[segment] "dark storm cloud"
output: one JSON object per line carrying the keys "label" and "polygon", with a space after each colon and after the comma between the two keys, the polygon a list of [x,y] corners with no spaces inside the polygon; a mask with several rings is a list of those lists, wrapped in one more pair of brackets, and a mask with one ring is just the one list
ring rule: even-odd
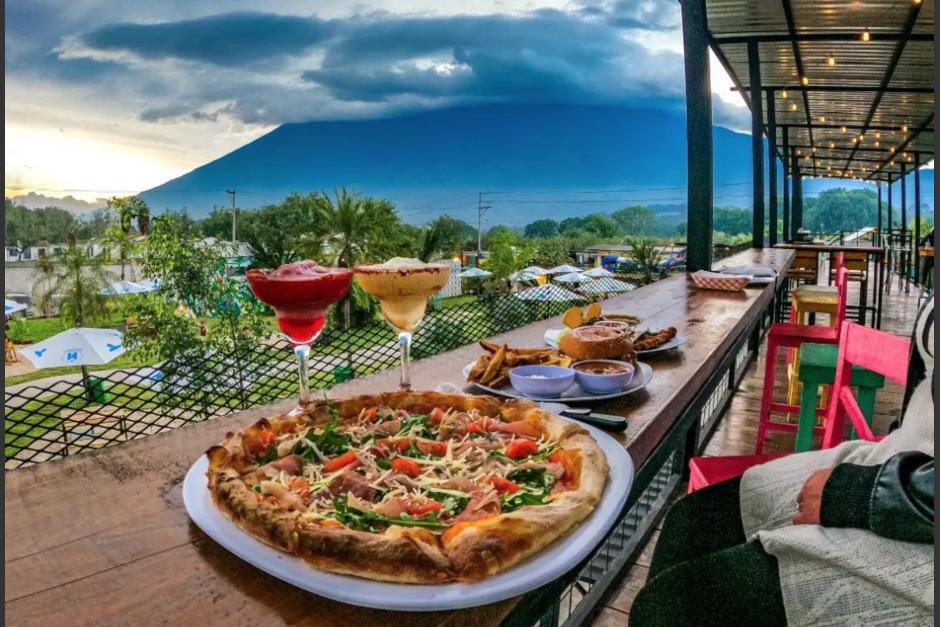
{"label": "dark storm cloud", "polygon": [[301,54],[324,40],[332,30],[330,23],[314,18],[246,12],[223,14],[187,20],[151,24],[121,23],[107,25],[84,34],[80,39],[87,48],[110,52],[125,51],[146,59],[160,59],[175,58],[234,67],[269,61],[273,59]]}
{"label": "dark storm cloud", "polygon": [[469,16],[348,23],[340,36],[328,44],[321,68],[305,72],[303,78],[330,90],[336,97],[346,100],[380,101],[405,94],[431,98],[440,97],[619,101],[628,98],[676,93],[681,84],[662,80],[662,76],[681,76],[681,56],[671,53],[653,53],[627,38],[620,29],[568,13],[545,10],[529,16]]}
{"label": "dark storm cloud", "polygon": [[[243,122],[272,124],[320,117],[326,108],[338,109],[358,102],[371,111],[487,101],[528,101],[618,103],[655,102],[657,106],[681,106],[683,72],[681,55],[673,52],[654,52],[635,39],[638,31],[674,31],[678,26],[678,9],[674,0],[586,0],[569,11],[542,9],[519,15],[407,17],[378,13],[328,21],[313,17],[250,13],[232,13],[161,23],[115,23],[64,38],[58,62],[123,63],[139,78],[128,81],[152,98],[139,117],[147,121],[178,119],[215,121],[222,114]],[[160,62],[167,60],[187,62],[188,68]],[[164,96],[158,96],[160,83],[167,87]]]}

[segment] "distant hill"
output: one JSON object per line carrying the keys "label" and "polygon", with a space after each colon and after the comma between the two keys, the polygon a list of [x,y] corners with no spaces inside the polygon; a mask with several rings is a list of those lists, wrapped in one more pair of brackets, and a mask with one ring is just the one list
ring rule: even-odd
{"label": "distant hill", "polygon": [[15,204],[20,205],[32,209],[51,207],[58,207],[76,215],[86,212],[105,207],[107,206],[107,198],[101,198],[91,202],[78,199],[70,195],[60,198],[45,195],[34,192],[30,192],[24,195],[13,196],[9,199]]}
{"label": "distant hill", "polygon": [[[366,194],[391,198],[408,222],[421,223],[443,212],[475,223],[480,191],[492,208],[487,215],[487,224],[523,225],[539,217],[561,218],[616,209],[631,204],[659,205],[657,213],[685,213],[686,150],[684,113],[664,110],[583,105],[507,104],[442,109],[389,118],[286,124],[235,151],[141,194],[155,212],[185,208],[195,217],[205,217],[213,206],[230,206],[226,189],[236,189],[239,208],[252,208],[278,200],[291,191],[331,190],[343,186]],[[715,205],[750,206],[750,136],[714,127]],[[932,199],[932,175],[928,195]]]}

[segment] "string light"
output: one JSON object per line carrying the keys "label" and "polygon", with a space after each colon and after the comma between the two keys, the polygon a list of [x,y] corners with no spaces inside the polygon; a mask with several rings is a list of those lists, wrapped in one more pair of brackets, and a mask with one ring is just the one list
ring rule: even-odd
{"label": "string light", "polygon": [[836,148],[835,147],[834,141],[829,143],[829,148],[832,149]]}
{"label": "string light", "polygon": [[827,64],[831,67],[831,66],[835,66],[836,62],[834,57],[833,56],[829,56],[827,60]]}
{"label": "string light", "polygon": [[794,102],[793,104],[792,102],[790,110],[792,111],[796,111],[797,110],[797,106]]}
{"label": "string light", "polygon": [[859,134],[858,139],[859,143],[860,142],[864,140],[864,134]]}
{"label": "string light", "polygon": [[796,155],[798,155],[798,156],[802,154],[800,149],[796,149]]}
{"label": "string light", "polygon": [[840,130],[841,130],[842,133],[846,133],[847,132],[847,128],[846,126],[842,126]]}
{"label": "string light", "polygon": [[880,142],[876,140],[874,143],[875,148],[880,147]]}
{"label": "string light", "polygon": [[826,121],[826,120],[825,116],[820,116],[819,121],[820,119],[820,123],[825,123]]}
{"label": "string light", "polygon": [[895,148],[894,146],[890,146],[889,149],[890,152],[893,153],[895,152]]}
{"label": "string light", "polygon": [[801,78],[801,82],[803,86],[807,86],[809,84],[809,80],[807,76],[802,76]]}
{"label": "string light", "polygon": [[814,155],[817,151],[817,147],[813,146],[812,149],[812,153],[814,153]]}
{"label": "string light", "polygon": [[875,135],[876,139],[880,140],[880,136],[881,137],[879,132],[875,132],[877,133]]}
{"label": "string light", "polygon": [[868,28],[865,28],[861,35],[861,41],[865,42],[869,42],[871,38],[871,36],[870,32]]}
{"label": "string light", "polygon": [[787,90],[783,90],[781,93],[782,100],[783,99],[787,99],[788,97],[788,92]]}
{"label": "string light", "polygon": [[901,132],[906,134],[908,131],[908,127],[905,123],[901,128]]}

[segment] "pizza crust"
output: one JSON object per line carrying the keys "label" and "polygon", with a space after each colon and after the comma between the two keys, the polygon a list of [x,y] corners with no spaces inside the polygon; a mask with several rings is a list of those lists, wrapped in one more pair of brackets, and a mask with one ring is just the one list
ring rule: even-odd
{"label": "pizza crust", "polygon": [[549,504],[531,507],[477,521],[456,523],[439,536],[420,528],[392,526],[378,534],[305,519],[300,512],[287,510],[270,497],[265,498],[250,489],[241,475],[251,464],[244,440],[266,427],[278,433],[296,426],[326,423],[331,418],[327,401],[312,402],[302,416],[293,418],[283,415],[258,421],[237,433],[229,433],[221,444],[209,449],[208,483],[213,500],[223,513],[238,526],[268,545],[298,556],[318,568],[332,572],[398,583],[434,584],[455,581],[476,581],[510,568],[547,547],[587,518],[601,498],[609,470],[604,454],[586,429],[545,412],[533,402],[518,400],[502,402],[492,397],[426,392],[394,392],[331,401],[343,420],[357,417],[363,408],[380,405],[423,413],[442,405],[466,411],[474,409],[483,415],[509,422],[525,420],[559,443],[561,448],[581,457],[580,469],[574,489],[557,493]]}

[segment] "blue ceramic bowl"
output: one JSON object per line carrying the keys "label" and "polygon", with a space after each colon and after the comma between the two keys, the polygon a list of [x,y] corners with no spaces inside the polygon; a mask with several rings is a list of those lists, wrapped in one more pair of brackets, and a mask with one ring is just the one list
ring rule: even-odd
{"label": "blue ceramic bowl", "polygon": [[[635,372],[634,366],[626,362],[614,360],[587,360],[575,363],[573,367],[576,379],[581,388],[590,394],[612,394],[620,391],[630,384]],[[600,373],[588,372],[584,369],[604,369],[615,370],[618,372]]]}
{"label": "blue ceramic bowl", "polygon": [[536,398],[556,398],[573,385],[575,377],[575,371],[570,368],[555,366],[531,365],[512,368],[509,373],[512,386],[523,395]]}

